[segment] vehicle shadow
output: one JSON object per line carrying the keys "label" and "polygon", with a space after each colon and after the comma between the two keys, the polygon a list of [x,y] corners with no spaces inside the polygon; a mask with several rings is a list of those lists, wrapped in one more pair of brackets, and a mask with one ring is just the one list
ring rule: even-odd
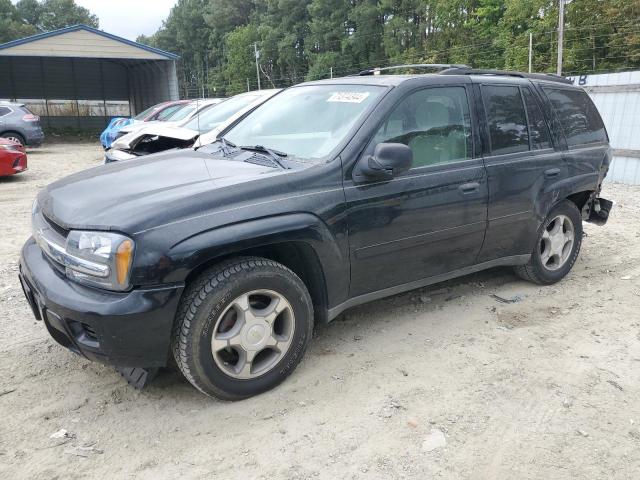
{"label": "vehicle shadow", "polygon": [[[481,294],[488,295],[506,285],[521,281],[509,267],[497,267],[389,297],[351,308],[340,315],[329,324],[319,324],[315,326],[313,338],[306,354],[307,359],[321,357],[333,349],[336,338],[353,340],[355,338],[366,340],[363,332],[379,330],[392,317],[396,328],[402,328],[402,316],[398,315],[398,311],[411,305],[418,309],[418,313],[427,315],[432,311],[439,309],[446,310],[458,298]],[[160,394],[173,396],[177,400],[198,401],[205,397],[188,383],[175,365],[160,370],[158,376],[142,391],[153,397]],[[424,303],[419,299],[422,294],[431,295],[429,303]],[[341,327],[338,333],[335,328],[338,323]],[[366,317],[366,324],[361,320]],[[455,322],[455,317],[449,320]]]}

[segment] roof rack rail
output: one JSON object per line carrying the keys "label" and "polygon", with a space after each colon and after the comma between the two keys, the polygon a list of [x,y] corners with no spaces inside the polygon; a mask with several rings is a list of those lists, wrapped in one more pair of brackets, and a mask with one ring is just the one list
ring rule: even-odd
{"label": "roof rack rail", "polygon": [[420,68],[439,69],[443,70],[448,69],[470,69],[471,67],[467,65],[461,64],[406,64],[380,68],[374,68],[362,71],[354,75],[356,76],[379,75],[381,72],[406,68]]}
{"label": "roof rack rail", "polygon": [[444,70],[438,73],[445,75],[484,75],[507,76],[533,79],[550,81],[569,84],[574,84],[570,80],[556,74],[538,73],[529,73],[509,71],[486,69],[475,69],[468,67],[453,67]]}

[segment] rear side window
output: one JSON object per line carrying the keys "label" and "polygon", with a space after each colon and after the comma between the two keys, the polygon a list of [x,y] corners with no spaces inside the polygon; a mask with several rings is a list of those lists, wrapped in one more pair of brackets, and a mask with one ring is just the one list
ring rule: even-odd
{"label": "rear side window", "polygon": [[10,108],[6,107],[0,107],[0,117],[7,115],[13,111]]}
{"label": "rear side window", "polygon": [[572,146],[604,142],[608,141],[603,122],[594,104],[585,92],[577,90],[559,89],[544,87],[542,88],[548,97],[561,123],[568,145]]}
{"label": "rear side window", "polygon": [[551,147],[549,132],[542,112],[533,94],[529,88],[522,88],[522,92],[526,107],[531,144],[533,150],[544,149]]}
{"label": "rear side window", "polygon": [[498,155],[529,151],[529,138],[526,115],[519,88],[515,86],[504,86],[484,85],[482,89],[483,99],[488,122],[492,155]]}

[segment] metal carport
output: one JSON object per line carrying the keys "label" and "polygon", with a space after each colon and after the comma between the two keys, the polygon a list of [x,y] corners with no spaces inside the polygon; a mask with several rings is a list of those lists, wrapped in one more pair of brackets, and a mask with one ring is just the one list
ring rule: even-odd
{"label": "metal carport", "polygon": [[72,127],[89,130],[102,129],[112,117],[133,115],[154,104],[179,98],[176,70],[177,55],[115,36],[85,25],[78,25],[28,37],[0,45],[0,99],[24,103],[41,116],[44,127]]}

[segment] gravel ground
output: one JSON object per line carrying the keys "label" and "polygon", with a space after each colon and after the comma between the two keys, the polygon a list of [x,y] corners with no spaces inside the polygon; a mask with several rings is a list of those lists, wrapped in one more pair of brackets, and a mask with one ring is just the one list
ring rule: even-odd
{"label": "gravel ground", "polygon": [[[502,479],[636,479],[640,467],[640,188],[608,183],[603,194],[618,203],[606,228],[588,225],[581,255],[570,275],[560,284],[543,288],[519,280],[507,269],[495,269],[355,308],[328,325],[318,327],[305,360],[285,383],[269,393],[241,402],[227,403],[203,397],[174,371],[165,371],[143,392],[130,388],[113,369],[86,361],[52,342],[41,323],[33,319],[16,277],[19,249],[29,234],[30,207],[37,190],[59,177],[101,163],[101,148],[92,144],[54,144],[29,152],[29,171],[0,181],[0,475],[5,479],[62,478],[265,478],[378,479],[401,478]],[[502,303],[494,294],[505,299],[521,299],[515,303]],[[69,433],[50,438],[63,428]]]}

